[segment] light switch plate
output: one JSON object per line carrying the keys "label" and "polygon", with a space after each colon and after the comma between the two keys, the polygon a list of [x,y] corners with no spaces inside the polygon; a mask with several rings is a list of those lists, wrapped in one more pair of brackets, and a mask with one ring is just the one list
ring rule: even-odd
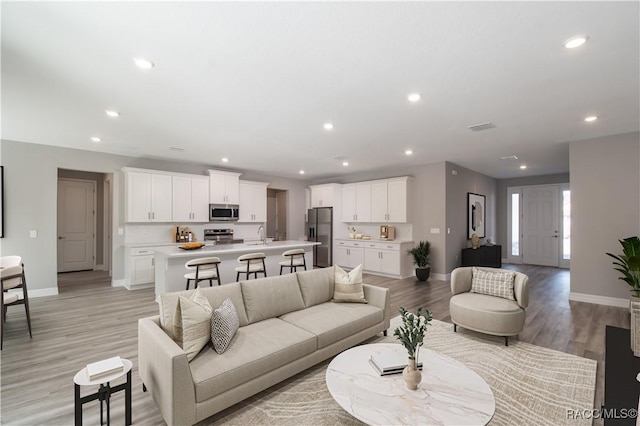
{"label": "light switch plate", "polygon": [[30,230],[29,234],[30,238],[37,238],[37,230]]}
{"label": "light switch plate", "polygon": [[124,235],[124,228],[118,228],[118,235]]}
{"label": "light switch plate", "polygon": [[440,229],[438,228],[431,228],[430,230],[431,234],[438,234],[440,233]]}

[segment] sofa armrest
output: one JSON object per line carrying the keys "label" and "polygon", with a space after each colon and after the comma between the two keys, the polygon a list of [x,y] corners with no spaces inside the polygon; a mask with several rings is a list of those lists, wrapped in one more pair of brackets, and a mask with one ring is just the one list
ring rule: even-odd
{"label": "sofa armrest", "polygon": [[528,307],[529,299],[529,288],[528,283],[529,279],[528,276],[522,273],[516,272],[514,282],[514,294],[519,306],[525,309]]}
{"label": "sofa armrest", "polygon": [[193,425],[196,421],[196,407],[195,391],[190,369],[186,354],[161,328],[159,324],[159,316],[138,319],[138,353],[139,375],[154,399],[168,425]]}
{"label": "sofa armrest", "polygon": [[384,318],[385,330],[389,328],[390,324],[390,290],[386,288],[367,284],[363,284],[363,288],[365,297],[370,305],[376,306],[383,310]]}
{"label": "sofa armrest", "polygon": [[451,291],[453,295],[471,291],[472,283],[472,267],[458,267],[452,271],[451,276]]}

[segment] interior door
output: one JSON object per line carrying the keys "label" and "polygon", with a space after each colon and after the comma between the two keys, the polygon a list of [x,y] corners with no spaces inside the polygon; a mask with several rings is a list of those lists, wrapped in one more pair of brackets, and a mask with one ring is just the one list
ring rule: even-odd
{"label": "interior door", "polygon": [[557,185],[550,185],[546,186],[523,187],[523,263],[527,264],[559,267],[559,212],[558,208],[559,196],[559,190]]}
{"label": "interior door", "polygon": [[57,253],[58,263],[58,272],[65,272],[85,270],[90,270],[94,269],[95,225],[95,182],[85,181],[58,179],[58,249]]}

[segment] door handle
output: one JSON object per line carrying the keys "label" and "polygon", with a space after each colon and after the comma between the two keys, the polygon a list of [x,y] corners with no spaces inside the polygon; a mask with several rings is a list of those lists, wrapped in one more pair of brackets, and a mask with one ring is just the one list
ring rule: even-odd
{"label": "door handle", "polygon": [[58,239],[61,240],[65,239],[65,237],[63,236],[59,236]]}

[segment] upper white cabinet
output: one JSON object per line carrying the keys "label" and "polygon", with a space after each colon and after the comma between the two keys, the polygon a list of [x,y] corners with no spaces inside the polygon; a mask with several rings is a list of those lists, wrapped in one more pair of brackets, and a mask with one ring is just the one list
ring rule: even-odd
{"label": "upper white cabinet", "polygon": [[405,223],[408,219],[408,203],[411,177],[400,177],[371,182],[371,222],[386,222]]}
{"label": "upper white cabinet", "polygon": [[239,222],[266,222],[267,210],[267,189],[268,183],[247,181],[239,181]]}
{"label": "upper white cabinet", "polygon": [[311,192],[310,188],[305,188],[305,213],[304,211],[305,222],[308,222],[308,210],[312,208],[311,205]]}
{"label": "upper white cabinet", "polygon": [[367,182],[362,182],[360,183],[344,185],[343,188],[343,222],[371,222],[371,201],[372,199],[371,184]]}
{"label": "upper white cabinet", "polygon": [[209,218],[208,212],[209,200],[209,179],[204,176],[200,177],[182,176],[175,175],[172,177],[173,191],[173,221],[186,222],[208,222]]}
{"label": "upper white cabinet", "polygon": [[126,222],[168,222],[172,221],[172,178],[170,174],[158,174],[132,169],[123,169],[125,173],[126,211]]}
{"label": "upper white cabinet", "polygon": [[316,185],[310,186],[311,194],[311,207],[333,207],[335,202],[335,194],[340,192],[336,189],[341,186],[337,184],[324,184],[322,185]]}
{"label": "upper white cabinet", "polygon": [[209,202],[213,204],[240,204],[239,178],[241,174],[237,173],[215,170],[209,170],[210,177],[209,190]]}

